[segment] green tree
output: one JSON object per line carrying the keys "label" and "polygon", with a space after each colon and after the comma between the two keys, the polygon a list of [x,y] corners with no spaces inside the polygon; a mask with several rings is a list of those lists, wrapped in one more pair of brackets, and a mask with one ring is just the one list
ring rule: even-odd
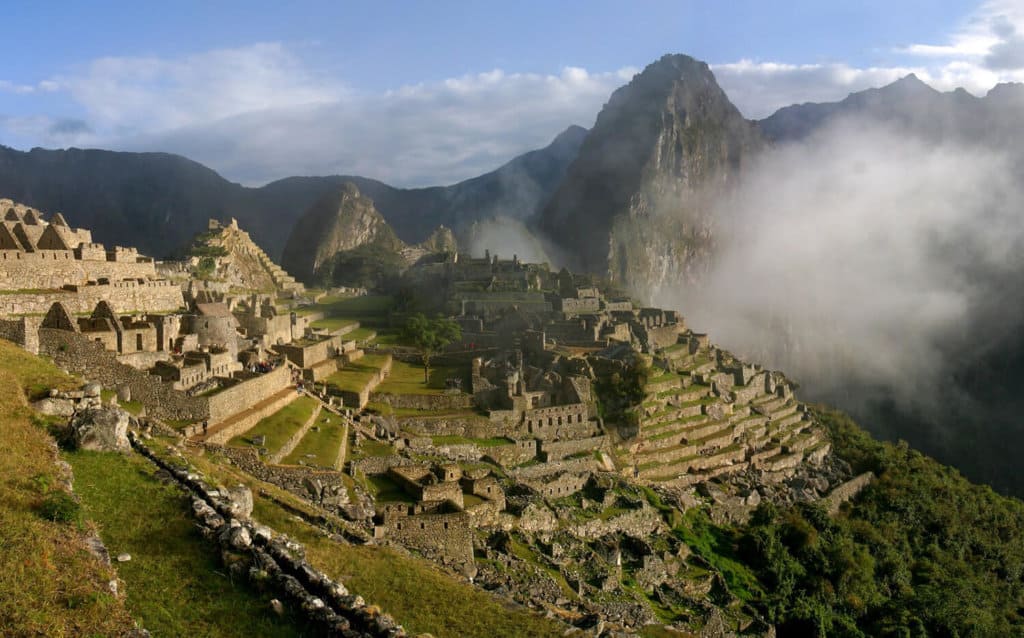
{"label": "green tree", "polygon": [[461,329],[457,323],[441,316],[430,318],[421,313],[415,313],[408,318],[403,330],[405,338],[416,346],[421,352],[424,368],[424,383],[429,380],[430,359],[448,345],[461,339]]}

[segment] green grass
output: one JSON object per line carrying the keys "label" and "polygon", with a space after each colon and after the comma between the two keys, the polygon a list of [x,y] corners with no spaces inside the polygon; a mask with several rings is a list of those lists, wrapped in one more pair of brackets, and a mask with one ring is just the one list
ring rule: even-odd
{"label": "green grass", "polygon": [[75,486],[87,515],[99,523],[102,537],[112,556],[128,552],[133,560],[118,564],[119,575],[126,583],[127,605],[133,616],[156,636],[301,636],[289,619],[277,618],[269,609],[269,597],[230,579],[219,561],[219,553],[200,536],[188,511],[188,501],[178,489],[154,479],[152,466],[141,457],[84,451],[66,454],[75,471]]}
{"label": "green grass", "polygon": [[324,329],[332,331],[357,323],[355,320],[347,318],[337,317],[329,317],[309,323],[310,327],[317,329]]}
{"label": "green grass", "polygon": [[377,441],[366,439],[361,442],[357,449],[351,449],[350,458],[357,459],[372,457],[387,456],[395,454],[395,448],[389,444]]}
{"label": "green grass", "polygon": [[307,560],[333,578],[342,582],[352,591],[391,614],[412,634],[430,633],[436,636],[456,636],[468,638],[489,638],[496,636],[515,638],[553,638],[564,635],[566,626],[520,607],[509,605],[493,595],[453,578],[431,564],[402,552],[379,546],[354,546],[333,541],[316,528],[297,520],[292,514],[261,495],[261,489],[299,509],[307,509],[300,500],[273,485],[260,482],[230,466],[214,464],[207,457],[193,457],[200,470],[216,475],[224,484],[245,483],[252,488],[254,496],[254,518],[305,545]]}
{"label": "green grass", "polygon": [[85,550],[82,531],[90,526],[73,506],[67,507],[67,495],[58,488],[50,437],[43,426],[47,423],[24,406],[22,394],[26,385],[76,385],[75,381],[44,360],[34,356],[0,339],[0,427],[3,443],[0,447],[0,635],[20,636],[120,635],[130,630],[134,624],[123,602],[110,594],[106,584],[116,575],[112,569],[103,566]]}
{"label": "green grass", "polygon": [[[341,444],[347,434],[347,430],[341,417],[324,410],[319,414],[314,427],[319,427],[319,431],[315,431],[311,428],[299,443],[295,450],[283,460],[283,464],[298,464],[303,459],[306,463],[329,468],[333,468],[337,459]],[[306,458],[310,454],[314,454],[314,458]]]}
{"label": "green grass", "polygon": [[326,319],[339,319],[369,323],[373,325],[386,325],[389,314],[394,304],[393,300],[390,296],[378,295],[356,296],[347,296],[337,295],[322,298],[317,304],[300,308],[295,311],[300,315],[306,315],[318,312],[323,312]]}
{"label": "green grass", "polygon": [[249,446],[252,438],[261,435],[267,437],[264,445],[272,454],[281,448],[295,432],[299,430],[309,418],[318,403],[314,398],[303,396],[298,398],[277,412],[261,420],[249,431],[233,438],[229,441],[229,445],[236,446]]}
{"label": "green grass", "polygon": [[378,502],[397,502],[414,503],[413,498],[408,494],[392,479],[386,475],[374,475],[367,478],[368,486]]}
{"label": "green grass", "polygon": [[50,361],[41,357],[34,356],[10,342],[0,339],[0,370],[9,370],[17,377],[18,385],[26,390],[27,395],[31,398],[41,397],[51,388],[56,387],[60,389],[75,389],[79,384],[75,379],[58,368]]}
{"label": "green grass", "polygon": [[378,336],[378,331],[374,329],[362,327],[360,327],[346,333],[343,337],[345,341],[352,341],[361,342],[369,340],[374,340],[374,338]]}
{"label": "green grass", "polygon": [[338,391],[359,392],[368,385],[370,381],[383,367],[387,357],[382,355],[367,354],[362,358],[329,376],[326,380],[329,385],[334,387]]}
{"label": "green grass", "polygon": [[692,509],[683,515],[683,522],[673,530],[677,537],[708,562],[722,574],[730,591],[743,601],[748,601],[762,594],[761,586],[753,572],[741,562],[736,553],[734,541],[726,530],[717,526],[711,522],[706,513],[698,509]]}
{"label": "green grass", "polygon": [[467,368],[435,366],[431,367],[428,382],[424,383],[424,369],[422,365],[409,363],[395,359],[391,371],[387,378],[377,387],[377,392],[388,394],[394,394],[437,395],[444,394],[446,386],[446,380],[453,377],[463,379],[463,384],[466,385]]}

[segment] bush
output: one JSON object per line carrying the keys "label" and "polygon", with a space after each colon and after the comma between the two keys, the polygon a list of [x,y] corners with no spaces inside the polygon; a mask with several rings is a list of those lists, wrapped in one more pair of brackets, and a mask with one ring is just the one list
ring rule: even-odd
{"label": "bush", "polygon": [[71,494],[63,491],[56,490],[49,493],[44,499],[40,506],[39,511],[40,516],[47,520],[63,523],[70,523],[80,520],[81,514],[81,507]]}

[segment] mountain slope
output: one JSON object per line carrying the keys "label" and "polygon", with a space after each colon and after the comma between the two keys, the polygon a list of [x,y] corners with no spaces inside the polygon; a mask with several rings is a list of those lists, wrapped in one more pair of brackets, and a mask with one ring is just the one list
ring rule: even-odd
{"label": "mountain slope", "polygon": [[711,239],[710,202],[728,189],[737,178],[744,161],[763,145],[756,128],[731,104],[706,64],[684,55],[667,55],[643,70],[629,84],[615,91],[601,112],[558,190],[536,221],[537,227],[556,245],[564,250],[575,268],[611,276],[613,280],[648,296],[655,290],[698,266],[709,250]]}
{"label": "mountain slope", "polygon": [[163,153],[131,153],[81,149],[17,151],[0,145],[0,194],[40,209],[63,213],[72,225],[93,229],[96,239],[109,245],[131,245],[154,257],[181,256],[195,234],[204,230],[208,219],[234,217],[273,258],[279,258],[293,223],[320,198],[350,181],[375,201],[377,207],[402,239],[411,244],[425,240],[438,225],[446,225],[461,234],[475,221],[502,215],[522,219],[540,210],[558,184],[586,134],[583,128],[572,126],[546,147],[517,157],[496,170],[450,186],[401,190],[372,179],[354,176],[296,177],[283,179],[258,188],[249,188],[227,181],[208,167],[182,157]]}
{"label": "mountain slope", "polygon": [[282,259],[282,266],[303,281],[310,281],[327,266],[337,254],[360,249],[373,249],[381,253],[397,257],[405,246],[375,207],[371,199],[362,195],[354,184],[347,183],[318,200],[296,223],[285,247]]}

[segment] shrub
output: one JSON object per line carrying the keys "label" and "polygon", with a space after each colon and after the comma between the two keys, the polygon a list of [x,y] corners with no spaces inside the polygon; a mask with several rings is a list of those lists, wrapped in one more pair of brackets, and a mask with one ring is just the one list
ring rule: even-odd
{"label": "shrub", "polygon": [[70,523],[80,520],[81,510],[79,503],[69,493],[62,491],[56,490],[49,493],[44,499],[40,506],[39,511],[40,516],[47,520],[63,523]]}

